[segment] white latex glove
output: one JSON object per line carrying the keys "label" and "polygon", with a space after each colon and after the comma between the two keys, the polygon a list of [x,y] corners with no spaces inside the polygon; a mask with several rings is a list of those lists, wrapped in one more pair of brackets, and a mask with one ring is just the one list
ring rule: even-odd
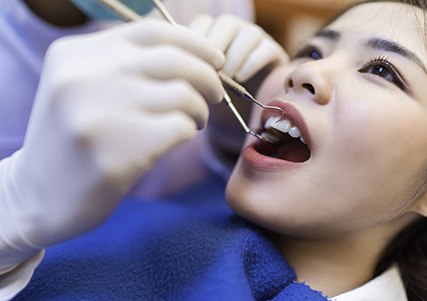
{"label": "white latex glove", "polygon": [[276,42],[262,29],[258,26],[232,15],[225,14],[215,19],[207,15],[200,15],[189,26],[192,30],[206,37],[213,46],[223,52],[226,56],[226,62],[222,69],[227,75],[242,83],[246,82],[264,68],[269,67],[274,67],[288,60],[288,56],[281,46]]}
{"label": "white latex glove", "polygon": [[[223,52],[226,56],[226,62],[222,68],[222,71],[242,84],[254,95],[265,76],[271,69],[287,61],[288,56],[281,46],[272,39],[269,35],[256,25],[231,15],[223,15],[215,19],[206,15],[201,15],[192,22],[189,27],[196,32],[206,37],[213,46]],[[227,177],[236,160],[244,141],[245,133],[240,124],[224,103],[220,106],[211,106],[208,133],[209,148],[220,162],[212,167]],[[237,98],[230,92],[229,94],[244,119],[248,120],[252,103]],[[209,157],[206,163],[210,164],[214,161]]]}
{"label": "white latex glove", "polygon": [[84,36],[65,38],[54,43],[48,53],[23,148],[10,157],[0,162],[0,273],[14,266],[40,249],[84,233],[96,226],[106,218],[141,175],[151,167],[158,158],[179,144],[190,139],[207,122],[208,110],[206,102],[219,103],[223,96],[223,89],[215,70],[221,67],[224,62],[224,56],[212,47],[205,38],[182,27],[174,27],[161,21],[146,20],[136,23],[126,24],[111,30]]}

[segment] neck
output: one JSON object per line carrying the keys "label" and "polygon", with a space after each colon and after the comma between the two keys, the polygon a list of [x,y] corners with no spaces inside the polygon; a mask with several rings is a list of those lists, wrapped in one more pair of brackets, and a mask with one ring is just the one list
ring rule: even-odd
{"label": "neck", "polygon": [[77,8],[68,0],[24,0],[30,9],[42,19],[47,22],[53,25],[61,27],[70,27],[77,26],[85,24],[89,19]]}
{"label": "neck", "polygon": [[282,236],[273,238],[286,259],[293,268],[298,276],[297,280],[305,282],[313,288],[322,292],[328,296],[333,297],[345,292],[352,290],[362,285],[372,279],[377,264],[382,254],[390,241],[397,233],[398,229],[394,227],[387,227],[385,225],[375,229],[371,229],[350,235],[346,234],[345,237],[338,237],[323,239],[305,239],[284,237]]}

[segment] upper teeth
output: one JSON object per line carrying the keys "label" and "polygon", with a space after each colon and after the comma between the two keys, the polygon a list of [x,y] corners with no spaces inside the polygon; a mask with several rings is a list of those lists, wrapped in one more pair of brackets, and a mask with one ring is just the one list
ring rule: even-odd
{"label": "upper teeth", "polygon": [[304,139],[301,135],[301,132],[297,126],[292,125],[292,124],[289,120],[280,118],[279,116],[272,116],[267,119],[264,126],[266,130],[272,128],[284,133],[288,133],[291,137],[295,138],[299,138],[303,143],[305,143]]}

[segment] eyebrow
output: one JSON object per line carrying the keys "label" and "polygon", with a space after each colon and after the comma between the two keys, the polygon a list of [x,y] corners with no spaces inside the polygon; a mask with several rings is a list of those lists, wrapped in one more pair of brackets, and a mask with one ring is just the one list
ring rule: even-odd
{"label": "eyebrow", "polygon": [[[395,53],[402,56],[407,59],[411,61],[417,65],[427,74],[427,68],[419,57],[414,53],[408,49],[401,45],[393,41],[385,39],[379,38],[371,38],[366,42],[366,46],[372,49],[385,51]],[[328,39],[334,41],[338,41],[341,37],[341,33],[333,30],[322,30],[315,33],[314,37],[319,37]]]}
{"label": "eyebrow", "polygon": [[398,54],[408,59],[416,64],[427,74],[427,69],[420,58],[417,55],[401,45],[393,41],[388,40],[379,38],[372,38],[367,41],[367,46],[374,49],[382,50]]}
{"label": "eyebrow", "polygon": [[341,34],[339,32],[332,30],[320,30],[313,35],[316,37],[320,37],[325,38],[330,40],[335,41],[339,40],[341,38]]}

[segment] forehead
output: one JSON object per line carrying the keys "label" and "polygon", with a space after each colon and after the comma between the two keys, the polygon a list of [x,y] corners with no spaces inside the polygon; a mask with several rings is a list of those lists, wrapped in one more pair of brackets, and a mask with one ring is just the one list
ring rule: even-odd
{"label": "forehead", "polygon": [[425,33],[425,16],[423,10],[414,6],[401,3],[387,2],[375,2],[373,3],[367,3],[355,6],[346,12],[328,26],[326,28],[339,32],[345,38],[365,38],[378,37],[388,39],[397,42],[422,57],[423,61],[427,61],[426,47],[427,39]]}

